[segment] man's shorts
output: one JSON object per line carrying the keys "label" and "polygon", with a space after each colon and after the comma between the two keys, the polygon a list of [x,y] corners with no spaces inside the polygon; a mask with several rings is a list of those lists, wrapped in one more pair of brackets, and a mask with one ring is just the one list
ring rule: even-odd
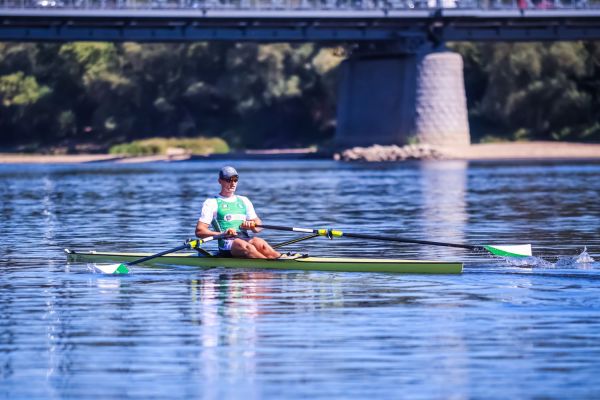
{"label": "man's shorts", "polygon": [[217,257],[231,258],[233,257],[231,252],[232,251],[228,250],[219,249],[218,254],[217,252]]}

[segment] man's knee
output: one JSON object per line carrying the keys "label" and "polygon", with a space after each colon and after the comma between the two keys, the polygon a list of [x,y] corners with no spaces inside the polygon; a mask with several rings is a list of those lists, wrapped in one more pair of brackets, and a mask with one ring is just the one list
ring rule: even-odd
{"label": "man's knee", "polygon": [[256,237],[254,238],[253,238],[248,242],[252,245],[258,248],[263,248],[266,243],[263,239]]}
{"label": "man's knee", "polygon": [[236,239],[233,243],[232,246],[232,250],[237,250],[243,253],[247,254],[253,252],[251,251],[256,251],[256,249],[254,245],[246,241],[240,239]]}
{"label": "man's knee", "polygon": [[234,247],[240,249],[246,249],[250,246],[252,246],[249,242],[239,239],[235,239],[233,243],[232,244],[232,248]]}

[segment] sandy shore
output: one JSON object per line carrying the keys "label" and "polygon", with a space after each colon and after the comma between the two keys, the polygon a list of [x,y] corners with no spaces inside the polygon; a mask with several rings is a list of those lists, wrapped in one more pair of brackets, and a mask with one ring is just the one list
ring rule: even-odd
{"label": "sandy shore", "polygon": [[600,159],[600,144],[567,143],[561,142],[522,142],[516,143],[501,143],[479,144],[469,146],[464,148],[450,149],[446,152],[453,158],[468,160],[556,160],[581,159]]}
{"label": "sandy shore", "polygon": [[[600,144],[565,143],[559,142],[522,142],[518,143],[505,143],[477,144],[462,148],[444,149],[444,151],[450,158],[466,160],[556,160],[586,159],[600,159]],[[116,157],[108,154],[72,155],[41,155],[0,153],[0,164],[18,164],[83,163],[105,162],[124,163],[165,162],[187,160],[189,156]],[[267,153],[264,158],[269,158]],[[233,154],[231,158],[237,158]]]}

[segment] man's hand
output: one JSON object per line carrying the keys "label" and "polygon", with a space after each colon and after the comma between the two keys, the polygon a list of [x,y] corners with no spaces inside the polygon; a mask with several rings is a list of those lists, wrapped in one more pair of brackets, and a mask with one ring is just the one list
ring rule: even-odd
{"label": "man's hand", "polygon": [[251,220],[247,220],[249,221],[245,221],[241,224],[240,228],[246,230],[250,230],[256,233],[257,232],[258,232],[256,225],[256,222]]}
{"label": "man's hand", "polygon": [[233,228],[228,228],[224,233],[225,235],[233,237],[233,236],[237,236],[237,231]]}

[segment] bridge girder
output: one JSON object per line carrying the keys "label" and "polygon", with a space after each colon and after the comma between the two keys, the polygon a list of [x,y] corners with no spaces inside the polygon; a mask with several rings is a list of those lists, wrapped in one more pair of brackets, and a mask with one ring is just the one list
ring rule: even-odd
{"label": "bridge girder", "polygon": [[529,41],[552,40],[600,40],[600,10],[520,10],[496,11],[445,9],[400,11],[396,10],[346,11],[319,10],[307,11],[189,10],[87,10],[71,9],[49,10],[27,9],[0,9],[0,41],[117,41],[165,42],[195,41],[310,42],[406,41],[409,50],[414,37],[424,37],[433,42],[452,41]]}

